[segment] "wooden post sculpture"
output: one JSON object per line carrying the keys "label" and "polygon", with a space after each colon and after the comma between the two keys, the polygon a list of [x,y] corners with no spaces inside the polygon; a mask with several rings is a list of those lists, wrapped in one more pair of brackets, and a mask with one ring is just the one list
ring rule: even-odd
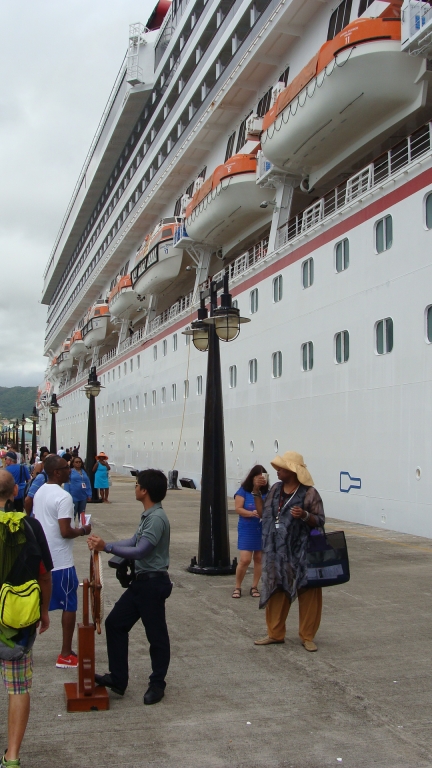
{"label": "wooden post sculpture", "polygon": [[[101,621],[103,617],[103,584],[101,564],[98,552],[92,552],[90,562],[90,579],[83,580],[83,621],[78,626],[78,683],[65,683],[65,693],[68,712],[80,712],[96,710],[109,710],[109,696],[105,687],[96,686],[94,681],[95,669],[95,629],[100,635],[101,631]],[[89,623],[89,603],[91,608],[92,618],[92,623]]]}

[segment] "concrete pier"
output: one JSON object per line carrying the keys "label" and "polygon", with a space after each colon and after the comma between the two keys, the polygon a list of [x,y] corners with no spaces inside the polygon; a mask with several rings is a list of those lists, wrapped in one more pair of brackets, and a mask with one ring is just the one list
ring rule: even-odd
{"label": "concrete pier", "polygon": [[[190,490],[170,491],[164,504],[172,525],[171,576],[175,586],[166,606],[173,653],[164,700],[148,708],[142,702],[150,670],[148,646],[141,623],[136,625],[130,636],[130,684],[123,699],[111,693],[111,711],[67,715],[62,683],[76,679],[76,671],[55,669],[55,661],[60,648],[60,612],[51,613],[51,629],[36,641],[31,715],[21,754],[22,768],[88,768],[92,766],[176,768],[302,768],[430,768],[432,764],[431,728],[432,666],[431,655],[432,541],[329,519],[327,530],[345,529],[351,562],[351,581],[345,585],[324,590],[323,620],[317,637],[318,653],[308,654],[299,642],[297,606],[292,606],[285,645],[256,647],[252,640],[266,634],[264,614],[250,595],[251,573],[246,576],[241,600],[232,600],[233,577],[209,577],[190,574],[185,569],[198,550],[199,492]],[[134,479],[116,477],[111,488],[111,504],[89,505],[94,531],[108,541],[129,537],[135,531],[142,507],[134,500]],[[105,614],[123,591],[104,557]],[[74,544],[75,561],[80,581],[89,573],[89,554],[84,540]],[[97,671],[108,671],[104,634],[96,637]],[[237,555],[236,517],[230,502],[231,557]],[[6,743],[6,692],[0,696],[3,747]]]}

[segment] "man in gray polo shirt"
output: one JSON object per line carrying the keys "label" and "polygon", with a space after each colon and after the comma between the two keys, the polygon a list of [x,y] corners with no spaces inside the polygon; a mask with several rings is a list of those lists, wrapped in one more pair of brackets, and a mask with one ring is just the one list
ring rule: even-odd
{"label": "man in gray polo shirt", "polygon": [[171,595],[172,585],[168,574],[169,556],[170,524],[161,504],[166,495],[167,487],[167,478],[160,470],[149,469],[138,473],[135,491],[136,498],[144,507],[137,531],[131,539],[109,543],[92,534],[87,540],[90,550],[102,551],[135,561],[135,578],[111,611],[105,622],[109,666],[110,672],[103,675],[95,674],[95,682],[106,687],[123,696],[128,683],[128,633],[140,618],[149,641],[152,670],[149,680],[149,686],[144,696],[144,704],[155,704],[163,698],[166,684],[165,679],[170,659],[170,645],[165,614],[165,600]]}

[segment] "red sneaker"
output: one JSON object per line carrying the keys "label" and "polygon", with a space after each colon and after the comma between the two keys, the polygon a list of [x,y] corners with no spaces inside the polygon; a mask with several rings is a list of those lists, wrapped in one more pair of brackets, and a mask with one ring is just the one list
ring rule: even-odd
{"label": "red sneaker", "polygon": [[78,665],[78,659],[77,654],[72,651],[69,656],[65,657],[59,654],[56,664],[56,668],[76,668]]}

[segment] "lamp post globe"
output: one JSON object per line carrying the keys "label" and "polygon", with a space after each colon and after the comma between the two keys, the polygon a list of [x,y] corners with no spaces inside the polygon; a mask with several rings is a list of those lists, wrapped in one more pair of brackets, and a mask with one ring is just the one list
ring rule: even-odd
{"label": "lamp post globe", "polygon": [[[198,312],[198,320],[191,324],[191,330],[185,333],[193,334],[194,346],[202,351],[208,347],[208,354],[204,426],[198,557],[193,557],[188,570],[193,573],[208,575],[234,574],[237,563],[236,558],[231,564],[229,541],[226,478],[223,404],[219,340],[230,341],[238,336],[240,324],[249,320],[240,316],[239,310],[232,307],[232,298],[228,291],[228,274],[225,273],[222,284],[211,280],[209,291],[201,295],[201,306]],[[204,304],[206,296],[210,296],[210,318],[207,314]],[[223,287],[220,307],[216,306],[219,287]]]}
{"label": "lamp post globe", "polygon": [[91,502],[96,503],[100,502],[98,490],[94,488],[94,475],[93,468],[97,454],[97,436],[96,413],[95,399],[100,393],[102,386],[97,378],[96,367],[91,367],[87,383],[84,388],[85,393],[89,401],[87,440],[86,457],[86,471],[90,480],[92,489],[92,497]]}
{"label": "lamp post globe", "polygon": [[57,401],[57,397],[55,393],[52,393],[51,399],[49,407],[49,411],[51,415],[51,422],[50,445],[50,453],[57,453],[57,446],[56,423],[56,415],[59,411],[60,407]]}
{"label": "lamp post globe", "polygon": [[209,332],[208,325],[205,324],[208,314],[205,304],[205,300],[201,298],[201,304],[198,310],[198,319],[192,322],[190,329],[183,332],[183,335],[192,336],[192,340],[195,347],[198,351],[207,351],[209,344]]}

